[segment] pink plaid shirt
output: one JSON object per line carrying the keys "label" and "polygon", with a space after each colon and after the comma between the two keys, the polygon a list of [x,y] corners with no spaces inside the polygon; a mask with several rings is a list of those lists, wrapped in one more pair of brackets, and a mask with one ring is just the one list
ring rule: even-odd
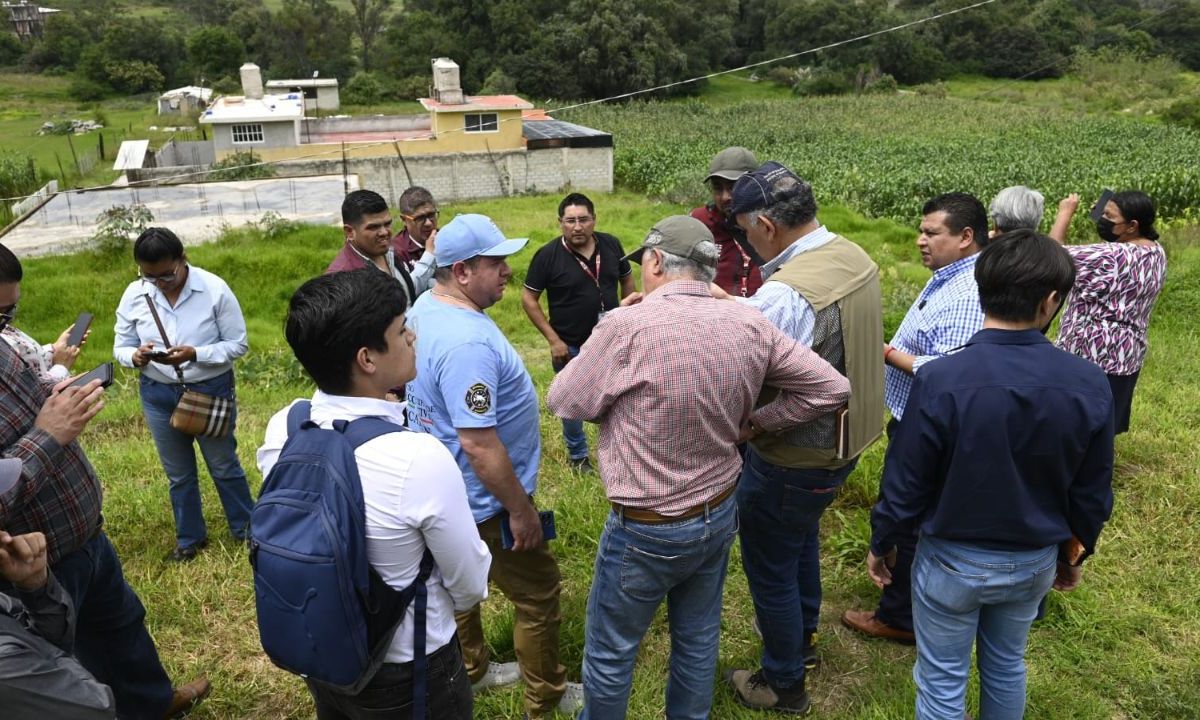
{"label": "pink plaid shirt", "polygon": [[[671,516],[712,499],[736,482],[742,462],[736,447],[739,430],[752,415],[756,426],[771,431],[809,421],[842,405],[849,396],[849,381],[808,348],[783,335],[759,311],[735,302],[713,299],[705,283],[680,279],[654,291],[639,304],[605,315],[577,356],[554,378],[546,403],[558,417],[598,422],[601,475],[610,501]],[[755,402],[764,386],[778,388],[779,396],[755,411]]]}

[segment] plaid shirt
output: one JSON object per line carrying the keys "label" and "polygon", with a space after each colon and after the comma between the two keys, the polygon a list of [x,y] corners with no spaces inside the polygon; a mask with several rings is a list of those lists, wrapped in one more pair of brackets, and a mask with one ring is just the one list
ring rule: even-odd
{"label": "plaid shirt", "polygon": [[48,395],[48,386],[42,386],[6,343],[0,343],[0,445],[3,457],[21,459],[23,463],[21,479],[12,489],[0,496],[0,527],[14,535],[35,531],[46,533],[50,565],[80,547],[100,527],[102,488],[93,470],[77,441],[61,447],[47,432],[34,427],[34,422]]}
{"label": "plaid shirt", "polygon": [[[648,295],[641,303],[605,315],[577,356],[553,380],[546,403],[560,417],[598,422],[601,474],[610,501],[671,516],[718,496],[736,481],[742,462],[736,447],[739,430],[752,416],[756,426],[771,431],[809,421],[842,405],[849,395],[849,382],[810,349],[780,333],[760,312],[739,303],[712,299],[706,283],[678,279]],[[780,390],[777,399],[755,410],[755,402],[765,385]]]}
{"label": "plaid shirt", "polygon": [[980,255],[976,253],[936,270],[904,318],[890,344],[898,350],[914,355],[913,376],[889,365],[885,366],[885,402],[896,420],[901,420],[913,383],[914,376],[924,364],[964,345],[982,328],[984,319],[974,274],[975,263]]}

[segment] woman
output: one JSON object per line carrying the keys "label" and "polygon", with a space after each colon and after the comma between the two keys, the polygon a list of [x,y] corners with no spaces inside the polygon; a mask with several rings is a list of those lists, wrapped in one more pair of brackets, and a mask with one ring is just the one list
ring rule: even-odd
{"label": "woman", "polygon": [[166,559],[179,562],[192,560],[207,543],[207,533],[202,511],[194,442],[198,443],[221,500],[232,535],[240,541],[246,538],[253,503],[244,471],[238,459],[233,426],[223,438],[196,437],[172,429],[169,418],[187,388],[218,397],[235,399],[233,361],[247,352],[246,328],[238,301],[226,283],[214,274],[189,265],[181,242],[173,232],[164,228],[149,228],[136,239],[133,252],[141,276],[127,287],[118,306],[113,355],[122,366],[141,368],[140,395],[144,414],[169,481],[177,537],[176,546]]}
{"label": "woman", "polygon": [[43,382],[55,383],[68,377],[86,339],[77,346],[66,345],[73,326],[67,328],[52,345],[43,345],[11,324],[21,296],[20,283],[24,274],[19,259],[5,246],[0,243],[0,335],[18,355],[22,360]]}
{"label": "woman", "polygon": [[[1141,191],[1122,191],[1114,194],[1104,207],[1102,217],[1095,223],[1102,243],[1066,246],[1077,266],[1077,279],[1062,320],[1058,341],[1060,347],[1095,363],[1105,371],[1113,392],[1117,434],[1128,431],[1134,389],[1146,354],[1149,317],[1165,280],[1166,256],[1154,227],[1155,207],[1151,198]],[[1058,242],[1064,242],[1071,219],[1079,204],[1079,195],[1071,194],[1062,201],[1051,234]]]}

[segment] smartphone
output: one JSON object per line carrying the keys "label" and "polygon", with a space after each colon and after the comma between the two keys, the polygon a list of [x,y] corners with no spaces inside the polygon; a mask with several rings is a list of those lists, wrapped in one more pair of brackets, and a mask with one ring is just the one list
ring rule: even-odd
{"label": "smartphone", "polygon": [[165,350],[157,350],[144,354],[148,359],[153,361],[157,361],[165,359],[170,355],[169,351]]}
{"label": "smartphone", "polygon": [[114,377],[114,370],[113,363],[110,361],[101,364],[92,370],[76,379],[69,385],[73,387],[81,387],[98,378],[101,382],[101,387],[107,388],[112,384]]}
{"label": "smartphone", "polygon": [[[546,510],[538,512],[543,534],[543,539],[546,541],[556,538],[556,530],[554,514],[553,510]],[[501,541],[502,549],[508,550],[513,548],[514,541],[511,528],[509,515],[506,512],[501,522]]]}
{"label": "smartphone", "polygon": [[86,312],[81,312],[77,317],[72,330],[69,335],[67,341],[67,346],[78,347],[82,342],[84,337],[92,322],[93,318],[92,313]]}
{"label": "smartphone", "polygon": [[1090,215],[1093,222],[1098,222],[1103,215],[1104,210],[1107,204],[1111,199],[1114,194],[1112,190],[1106,188],[1102,192],[1096,203],[1092,209]]}

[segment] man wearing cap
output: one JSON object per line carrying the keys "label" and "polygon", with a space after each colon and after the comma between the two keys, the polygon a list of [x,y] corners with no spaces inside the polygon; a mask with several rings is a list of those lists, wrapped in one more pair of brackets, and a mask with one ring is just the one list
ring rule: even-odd
{"label": "man wearing cap", "polygon": [[[621,297],[629,296],[635,288],[630,264],[617,237],[595,231],[596,215],[592,201],[581,193],[571,193],[560,202],[558,210],[561,235],[538,250],[529,265],[522,294],[522,305],[526,314],[549,343],[553,368],[557,374],[580,350],[602,313],[618,307],[618,284]],[[582,421],[562,420],[563,434],[572,468],[582,471],[591,471],[587,441]],[[539,299],[543,291],[548,293],[549,322],[541,309]]]}
{"label": "man wearing cap", "polygon": [[[408,385],[408,424],[413,431],[432,433],[451,450],[464,476],[469,502],[481,537],[487,544],[493,557],[489,577],[515,606],[514,643],[519,663],[490,663],[478,606],[456,617],[466,668],[477,691],[525,679],[525,711],[532,717],[544,717],[559,709],[572,713],[580,701],[579,685],[567,684],[565,669],[559,662],[560,574],[556,560],[544,542],[538,513],[533,502],[540,459],[539,402],[534,385],[519,355],[484,310],[499,302],[512,271],[504,258],[524,248],[527,238],[507,239],[490,219],[481,215],[460,215],[440,230],[436,250],[437,268],[433,290],[419,298],[408,317],[417,337],[417,378]],[[503,548],[501,522],[510,524],[513,545]]]}
{"label": "man wearing cap", "polygon": [[849,379],[852,391],[848,405],[803,424],[776,432],[761,432],[751,438],[737,494],[743,562],[763,642],[761,670],[734,670],[730,676],[739,703],[753,708],[805,713],[811,703],[805,690],[805,673],[818,665],[815,643],[821,599],[819,521],[837,491],[856,466],[860,454],[881,435],[884,421],[881,294],[878,267],[858,245],[828,230],[817,218],[817,206],[811,185],[773,160],[739,178],[733,191],[732,212],[756,252],[767,261],[761,268],[766,282],[753,297],[742,301],[758,309],[785,334],[813,350]]}
{"label": "man wearing cap", "polygon": [[[954,192],[937,196],[924,204],[917,242],[923,264],[934,273],[905,316],[890,343],[882,346],[885,366],[884,397],[892,416],[886,427],[890,442],[903,419],[915,376],[925,364],[965,345],[983,326],[984,318],[974,271],[979,252],[988,239],[987,215],[981,201],[966,193]],[[911,524],[896,529],[893,535],[895,554],[888,558],[892,581],[883,590],[876,611],[846,610],[840,618],[844,626],[868,636],[908,644],[914,644],[912,608],[911,569],[917,543],[917,528]]]}
{"label": "man wearing cap", "polygon": [[[356,190],[345,196],[341,209],[345,242],[343,247],[324,272],[329,273],[371,267],[387,273],[396,279],[404,290],[410,307],[416,298],[431,287],[435,266],[433,253],[426,254],[410,266],[405,262],[399,235],[393,242],[391,231],[393,221],[386,202],[379,194],[369,190]],[[427,241],[430,248],[434,249],[432,236]]]}
{"label": "man wearing cap", "polygon": [[409,272],[420,272],[416,265],[427,253],[430,259],[426,262],[432,262],[434,253],[434,241],[437,231],[440,212],[430,191],[423,187],[415,186],[406,189],[398,198],[398,207],[405,227],[392,241],[398,257],[402,259]]}
{"label": "man wearing cap", "polygon": [[[578,356],[552,382],[546,405],[560,417],[599,422],[600,473],[612,508],[600,541],[587,609],[583,672],[585,703],[581,719],[625,718],[637,649],[662,600],[668,601],[672,652],[666,695],[667,718],[708,718],[717,659],[722,594],[728,553],[738,526],[734,494],[742,463],[736,444],[758,432],[775,431],[817,418],[844,404],[850,389],[847,379],[805,346],[785,336],[753,308],[714,299],[708,290],[716,270],[718,250],[708,229],[694,217],[674,216],[657,223],[630,259],[642,263],[644,301],[605,315]],[[776,393],[770,404],[754,407],[765,387]]]}
{"label": "man wearing cap", "polygon": [[752,152],[745,148],[735,146],[724,149],[715,156],[710,164],[710,171],[705,180],[712,192],[712,202],[691,212],[691,216],[700,220],[710,231],[719,249],[718,263],[714,282],[726,292],[736,297],[751,297],[763,283],[757,260],[746,245],[744,232],[738,227],[731,212],[733,184],[744,174],[757,168],[759,164]]}

